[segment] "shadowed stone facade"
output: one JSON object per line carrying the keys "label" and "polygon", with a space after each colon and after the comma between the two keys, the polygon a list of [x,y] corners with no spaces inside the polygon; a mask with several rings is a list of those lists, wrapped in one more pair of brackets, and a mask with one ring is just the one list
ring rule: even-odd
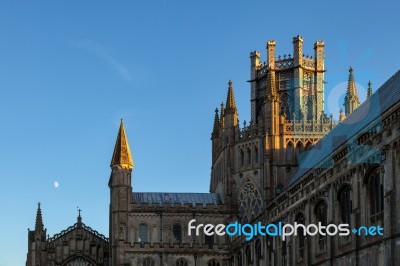
{"label": "shadowed stone facade", "polygon": [[[293,55],[275,56],[275,41],[267,41],[267,61],[262,62],[258,51],[250,53],[250,73],[251,121],[240,127],[232,80],[228,84],[227,100],[215,111],[212,135],[212,163],[209,193],[150,193],[136,192],[132,185],[132,173],[134,165],[123,122],[120,127],[111,163],[110,187],[110,225],[109,240],[83,226],[79,217],[76,225],[51,238],[47,238],[38,208],[35,230],[28,233],[29,241],[27,265],[96,265],[181,266],[334,265],[400,265],[400,221],[398,217],[400,198],[400,71],[394,75],[373,94],[370,82],[366,101],[360,104],[355,81],[355,71],[350,67],[345,103],[345,112],[341,111],[338,124],[333,120],[333,116],[324,113],[324,42],[315,42],[313,56],[303,55],[303,37],[293,37]],[[261,223],[306,224],[350,224],[350,229],[373,225],[383,227],[384,236],[357,236],[352,233],[348,236],[333,235],[291,236],[282,241],[280,237],[256,237],[247,242],[243,237],[188,235],[188,222],[195,219],[197,224]]]}

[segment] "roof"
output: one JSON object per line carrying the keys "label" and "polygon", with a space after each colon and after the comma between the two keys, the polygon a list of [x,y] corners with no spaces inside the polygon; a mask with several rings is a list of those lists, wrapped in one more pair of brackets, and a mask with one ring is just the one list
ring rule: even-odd
{"label": "roof", "polygon": [[315,167],[320,163],[330,158],[335,150],[357,134],[365,132],[369,130],[368,126],[395,104],[400,101],[400,71],[397,71],[393,76],[382,85],[379,89],[344,120],[324,137],[312,148],[301,156],[298,170],[291,176],[285,186],[288,187],[295,183],[299,179],[310,170]]}
{"label": "roof", "polygon": [[47,239],[47,243],[49,243],[56,240],[65,235],[71,232],[80,228],[88,232],[92,233],[92,234],[106,242],[110,241],[108,240],[110,239],[106,237],[102,234],[88,226],[83,223],[75,223],[75,224],[62,231]]}
{"label": "roof", "polygon": [[215,193],[165,193],[161,192],[157,193],[147,192],[133,192],[133,203],[158,204],[182,204],[189,203],[193,205],[200,204],[204,205],[211,204],[216,205],[221,204],[221,201],[219,195]]}

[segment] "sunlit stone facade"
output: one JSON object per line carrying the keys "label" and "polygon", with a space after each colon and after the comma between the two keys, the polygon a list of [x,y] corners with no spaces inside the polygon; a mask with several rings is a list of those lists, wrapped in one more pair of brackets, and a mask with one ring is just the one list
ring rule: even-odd
{"label": "sunlit stone facade", "polygon": [[[263,63],[259,52],[250,52],[250,88],[251,120],[240,125],[234,95],[233,81],[229,81],[227,99],[215,113],[212,134],[212,163],[210,185],[210,193],[137,193],[132,185],[133,173],[134,164],[122,121],[111,162],[110,189],[110,223],[109,240],[79,224],[51,238],[46,237],[40,217],[34,230],[29,232],[29,244],[27,265],[77,265],[204,266],[309,265],[400,265],[400,221],[397,217],[400,209],[400,71],[394,75],[373,94],[369,83],[368,98],[360,104],[355,81],[356,70],[350,68],[344,105],[345,112],[341,111],[338,122],[324,112],[325,57],[323,41],[314,42],[313,56],[304,55],[302,36],[293,37],[293,53],[280,56],[275,55],[276,41],[267,41],[267,59]],[[289,236],[284,242],[278,237],[255,237],[248,242],[242,237],[188,235],[188,222],[194,219],[199,224],[257,223],[310,224],[350,224],[350,229],[373,225],[383,227],[384,236],[358,236],[352,233],[348,236]]]}

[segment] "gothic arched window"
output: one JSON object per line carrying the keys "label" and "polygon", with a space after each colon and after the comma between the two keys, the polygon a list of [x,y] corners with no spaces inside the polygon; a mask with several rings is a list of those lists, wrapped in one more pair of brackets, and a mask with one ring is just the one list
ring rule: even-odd
{"label": "gothic arched window", "polygon": [[246,223],[250,222],[254,218],[259,214],[262,209],[262,200],[260,192],[250,180],[245,182],[240,191],[238,197],[239,212],[243,222]]}
{"label": "gothic arched window", "polygon": [[204,235],[205,244],[210,248],[212,248],[214,244],[214,235]]}
{"label": "gothic arched window", "polygon": [[350,224],[351,214],[352,203],[351,196],[351,188],[349,185],[345,185],[339,190],[338,194],[339,208],[340,218],[340,222],[344,224]]}
{"label": "gothic arched window", "polygon": [[293,143],[290,140],[288,144],[287,143],[286,152],[286,161],[291,162],[293,161],[294,149]]}
{"label": "gothic arched window", "polygon": [[220,266],[220,263],[213,259],[214,260],[212,260],[208,262],[208,266]]}
{"label": "gothic arched window", "polygon": [[285,92],[280,95],[280,115],[284,115],[285,116],[287,120],[292,120],[291,118],[290,101],[290,100],[287,93]]}
{"label": "gothic arched window", "polygon": [[262,252],[261,242],[258,238],[255,244],[255,260],[256,266],[261,266]]}
{"label": "gothic arched window", "polygon": [[299,141],[298,143],[297,141],[296,148],[296,153],[295,151],[296,159],[297,163],[300,163],[300,155],[304,150],[304,148],[303,143]]}
{"label": "gothic arched window", "polygon": [[249,164],[250,166],[251,162],[251,152],[250,148],[247,148],[247,164]]}
{"label": "gothic arched window", "polygon": [[[298,257],[299,259],[303,259],[304,258],[305,240],[305,233],[306,233],[303,227],[299,226],[297,230],[297,241],[298,253]],[[299,213],[296,218],[295,221],[297,224],[301,224],[304,225],[305,223],[305,219],[303,214],[301,213]]]}
{"label": "gothic arched window", "polygon": [[[327,206],[325,201],[324,200],[320,200],[316,205],[314,211],[315,211],[316,223],[320,222],[322,226],[327,226]],[[325,236],[319,233],[319,240],[318,242],[320,249],[324,249],[325,248],[326,238],[326,233]]]}
{"label": "gothic arched window", "polygon": [[238,264],[236,265],[241,266],[243,265],[242,262],[242,254],[240,250],[239,253],[237,255]]}
{"label": "gothic arched window", "polygon": [[177,266],[187,266],[189,265],[188,261],[182,258],[181,258],[177,260],[175,264]]}
{"label": "gothic arched window", "polygon": [[150,258],[146,258],[143,262],[143,264],[141,265],[146,266],[155,266],[155,262],[154,260]]}
{"label": "gothic arched window", "polygon": [[240,156],[241,166],[245,165],[244,164],[244,154],[243,150],[240,150]]}
{"label": "gothic arched window", "polygon": [[65,264],[63,265],[68,266],[94,266],[94,264],[81,257],[76,257],[69,261]]}
{"label": "gothic arched window", "polygon": [[139,224],[139,235],[138,233],[139,238],[139,242],[144,243],[144,242],[148,242],[148,228],[147,224],[143,223]]}
{"label": "gothic arched window", "polygon": [[180,224],[174,224],[173,227],[173,237],[175,242],[181,243],[182,241],[182,228]]}
{"label": "gothic arched window", "polygon": [[251,255],[251,253],[250,246],[246,246],[245,252],[246,260],[246,265],[251,265],[252,260]]}
{"label": "gothic arched window", "polygon": [[375,221],[379,218],[384,209],[383,183],[383,177],[381,173],[381,168],[379,167],[375,167],[369,173],[366,178],[368,195],[370,207],[370,215],[372,220]]}
{"label": "gothic arched window", "polygon": [[255,163],[258,163],[259,161],[258,147],[256,146],[254,146],[254,151],[255,159]]}

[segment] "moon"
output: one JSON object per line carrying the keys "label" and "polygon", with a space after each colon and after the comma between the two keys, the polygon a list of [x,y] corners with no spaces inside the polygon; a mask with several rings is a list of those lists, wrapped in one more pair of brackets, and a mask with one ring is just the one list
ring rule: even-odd
{"label": "moon", "polygon": [[59,186],[59,182],[58,181],[54,181],[53,186],[54,184],[54,188],[58,188]]}

